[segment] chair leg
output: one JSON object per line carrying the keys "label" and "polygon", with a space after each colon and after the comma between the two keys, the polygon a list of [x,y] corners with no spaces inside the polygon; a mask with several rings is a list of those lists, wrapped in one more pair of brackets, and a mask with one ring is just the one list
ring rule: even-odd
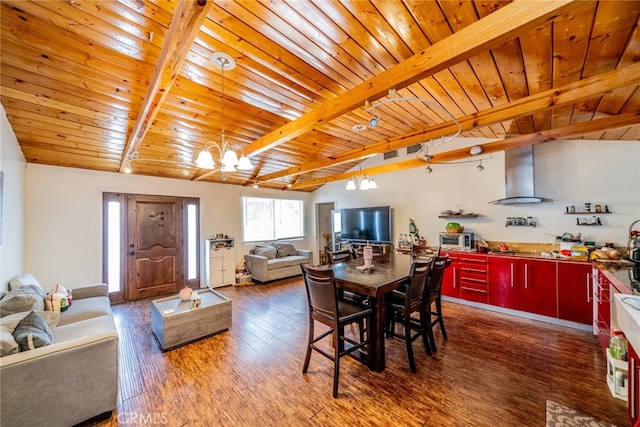
{"label": "chair leg", "polygon": [[411,334],[411,320],[409,316],[405,316],[404,326],[405,330],[404,331],[405,339],[410,367],[411,373],[416,373],[417,371],[414,358],[412,345]]}
{"label": "chair leg", "polygon": [[386,338],[391,338],[393,334],[394,328],[394,326],[395,310],[387,310],[385,322],[385,331],[384,331]]}
{"label": "chair leg", "polygon": [[427,326],[426,331],[428,334],[431,349],[431,353],[428,354],[433,354],[437,353],[437,351],[434,334],[433,335],[433,330],[434,322],[432,322],[431,312],[431,308],[430,305],[426,311],[427,316],[427,320],[426,324]]}
{"label": "chair leg", "polygon": [[442,311],[441,299],[437,299],[436,302],[436,309],[440,327],[443,337],[446,341],[448,339],[443,320]]}
{"label": "chair leg", "polygon": [[304,364],[303,367],[303,373],[307,372],[310,361],[311,354],[312,350],[312,345],[314,337],[314,320],[310,318],[309,335],[309,337],[307,347]]}
{"label": "chair leg", "polygon": [[430,356],[432,355],[431,344],[431,339],[428,331],[430,327],[429,325],[430,317],[428,310],[422,310],[420,313],[420,324],[422,331],[422,337],[423,343],[426,353]]}
{"label": "chair leg", "polygon": [[[333,393],[333,397],[336,398],[338,397],[339,371],[340,365],[340,354],[341,350],[340,349],[341,345],[336,345],[334,348],[334,374]],[[337,330],[335,332],[337,344],[341,343],[340,332],[341,331]]]}

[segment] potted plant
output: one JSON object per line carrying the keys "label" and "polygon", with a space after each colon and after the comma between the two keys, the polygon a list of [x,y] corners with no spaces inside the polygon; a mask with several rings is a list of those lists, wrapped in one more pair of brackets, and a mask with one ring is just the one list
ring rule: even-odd
{"label": "potted plant", "polygon": [[332,233],[328,232],[324,232],[323,234],[322,232],[322,236],[325,240],[325,250],[330,250],[331,248],[331,243]]}

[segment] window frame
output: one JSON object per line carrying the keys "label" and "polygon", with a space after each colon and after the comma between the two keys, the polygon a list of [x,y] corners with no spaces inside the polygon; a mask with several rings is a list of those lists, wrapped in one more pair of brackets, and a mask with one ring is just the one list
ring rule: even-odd
{"label": "window frame", "polygon": [[[303,199],[287,198],[264,197],[256,196],[241,196],[242,212],[242,233],[243,243],[255,243],[268,241],[287,240],[301,240],[305,238],[305,226],[304,222],[305,212],[305,203]],[[246,226],[247,224],[247,215],[248,201],[257,199],[264,200],[268,200],[272,202],[273,212],[272,219],[271,238],[254,238],[251,236],[247,236]],[[277,236],[278,229],[276,222],[279,216],[276,212],[276,204],[283,201],[299,203],[300,213],[299,234],[294,236]]]}

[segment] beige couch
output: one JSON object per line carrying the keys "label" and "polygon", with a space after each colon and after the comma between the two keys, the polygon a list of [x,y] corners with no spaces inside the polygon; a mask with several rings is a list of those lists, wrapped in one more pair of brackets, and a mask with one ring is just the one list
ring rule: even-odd
{"label": "beige couch", "polygon": [[[51,344],[32,349],[27,349],[0,357],[0,426],[71,426],[97,416],[108,417],[116,407],[118,391],[118,336],[111,310],[106,284],[92,284],[71,289],[72,302],[68,309],[57,316],[57,321],[50,324],[53,337]],[[6,300],[16,289],[14,279],[11,283],[11,291],[0,300],[0,322],[12,316],[19,316],[14,307],[7,311],[10,301]],[[31,309],[48,320],[54,319],[51,311],[40,312],[40,301],[36,301],[37,305]],[[28,281],[34,276],[26,275]],[[34,284],[27,287],[35,290]]]}
{"label": "beige couch", "polygon": [[246,264],[252,276],[252,280],[260,282],[267,282],[275,280],[294,276],[301,275],[301,271],[300,264],[307,264],[312,265],[312,251],[295,248],[290,242],[269,242],[268,244],[262,245],[258,245],[251,249],[250,253],[245,255]]}

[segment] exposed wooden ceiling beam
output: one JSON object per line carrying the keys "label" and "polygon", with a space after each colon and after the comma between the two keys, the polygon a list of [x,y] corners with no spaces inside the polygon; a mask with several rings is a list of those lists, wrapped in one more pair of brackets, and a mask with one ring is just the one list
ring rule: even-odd
{"label": "exposed wooden ceiling beam", "polygon": [[338,117],[364,105],[367,100],[373,101],[387,94],[389,88],[400,89],[459,63],[464,60],[514,38],[525,31],[535,28],[580,5],[582,1],[570,0],[556,0],[543,2],[515,1],[505,6],[449,36],[343,94],[260,138],[244,147],[244,151],[247,155],[258,154],[323,125]]}
{"label": "exposed wooden ceiling beam", "polygon": [[[479,127],[510,120],[555,106],[569,105],[582,100],[589,99],[626,86],[640,83],[640,63],[636,63],[609,72],[568,84],[562,87],[541,92],[512,102],[463,117],[459,119],[463,131]],[[275,180],[288,176],[295,175],[362,159],[378,154],[398,149],[456,132],[458,126],[452,121],[433,126],[428,129],[415,132],[375,143],[312,162],[267,175],[256,178],[260,182]]]}
{"label": "exposed wooden ceiling beam", "polygon": [[[544,131],[491,142],[483,144],[483,153],[490,153],[527,145],[533,145],[554,140],[572,138],[593,132],[618,128],[640,123],[640,112],[617,115]],[[362,169],[362,173],[369,176],[409,169],[426,165],[425,161],[415,158],[391,164]],[[322,185],[326,183],[349,179],[354,175],[353,171],[327,178],[296,183],[291,186],[290,190],[297,190],[303,188]],[[466,158],[470,156],[468,148],[462,148],[433,155],[433,162],[447,162]]]}
{"label": "exposed wooden ceiling beam", "polygon": [[129,162],[130,158],[138,149],[170,90],[184,62],[208,12],[212,5],[213,1],[201,0],[193,0],[189,1],[178,1],[163,48],[157,63],[136,121],[125,145],[119,171],[123,173]]}

